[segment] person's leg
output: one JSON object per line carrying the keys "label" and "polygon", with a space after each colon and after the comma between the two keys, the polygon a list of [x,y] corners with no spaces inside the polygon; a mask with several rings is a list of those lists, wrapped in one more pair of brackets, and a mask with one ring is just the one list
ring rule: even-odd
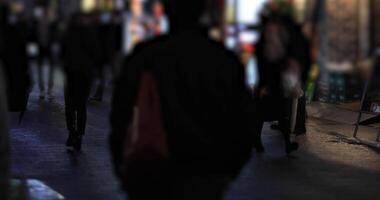
{"label": "person's leg", "polygon": [[105,80],[105,76],[104,71],[106,71],[102,68],[103,69],[99,69],[97,73],[98,83],[96,87],[96,90],[94,96],[90,99],[92,100],[101,102],[103,99],[103,95],[105,87],[106,82]]}
{"label": "person's leg", "polygon": [[282,132],[284,140],[286,146],[289,146],[290,144],[290,122],[289,118],[285,117],[283,117],[283,118],[279,120],[280,131]]}
{"label": "person's leg", "polygon": [[76,107],[77,113],[76,117],[77,121],[77,138],[75,146],[76,150],[80,152],[82,144],[82,139],[86,132],[87,116],[87,104],[91,88],[91,81],[90,79],[85,77],[86,76],[79,76],[76,82],[77,82],[76,87]]}
{"label": "person's leg", "polygon": [[87,107],[86,103],[81,103],[81,105],[78,105],[77,108],[77,128],[78,134],[82,136],[85,135],[86,128],[87,116]]}
{"label": "person's leg", "polygon": [[[55,64],[52,53],[50,51],[47,58],[48,66],[49,66],[48,83],[48,91],[47,89],[48,98],[50,99],[54,98],[53,91],[54,86]],[[50,48],[49,50],[51,51]]]}
{"label": "person's leg", "polygon": [[80,151],[82,147],[82,139],[84,135],[86,130],[87,114],[87,108],[85,104],[81,104],[83,105],[78,105],[76,106],[77,110],[76,115],[76,130],[74,147],[76,151]]}
{"label": "person's leg", "polygon": [[74,150],[74,145],[75,139],[77,132],[77,125],[76,127],[77,119],[77,113],[73,99],[74,98],[73,93],[73,81],[70,76],[69,74],[66,79],[65,92],[65,109],[66,123],[67,129],[69,133],[69,136],[66,142],[66,146],[68,150]]}
{"label": "person's leg", "polygon": [[294,151],[298,149],[298,143],[294,142],[291,141],[291,118],[293,110],[292,109],[292,101],[294,100],[285,98],[282,101],[282,112],[280,116],[279,125],[280,131],[282,132],[284,140],[285,146],[285,150],[287,154],[289,154]]}
{"label": "person's leg", "polygon": [[37,59],[37,76],[40,95],[40,99],[45,98],[45,94],[44,79],[43,75],[44,75],[43,71],[43,67],[44,61],[42,53],[40,52]]}
{"label": "person's leg", "polygon": [[297,135],[301,135],[306,134],[307,131],[306,126],[306,99],[305,95],[299,99],[298,102],[297,118],[296,122],[295,133]]}
{"label": "person's leg", "polygon": [[261,119],[257,119],[256,121],[254,137],[254,146],[257,152],[259,153],[263,153],[265,150],[264,146],[263,145],[261,135],[262,135],[262,131],[264,123],[265,122]]}
{"label": "person's leg", "polygon": [[67,103],[67,100],[65,106],[65,111],[66,123],[67,129],[69,132],[71,134],[76,132],[76,112],[75,108],[71,105]]}
{"label": "person's leg", "polygon": [[291,121],[289,116],[288,115],[284,115],[279,121],[279,123],[280,131],[282,132],[284,140],[285,146],[285,152],[288,154],[298,149],[298,143],[294,142],[291,142],[291,137],[290,139],[291,133]]}
{"label": "person's leg", "polygon": [[76,87],[77,91],[76,92],[77,103],[78,117],[78,133],[81,135],[85,135],[87,116],[87,105],[91,90],[92,82],[91,78],[84,76],[79,76],[77,82]]}

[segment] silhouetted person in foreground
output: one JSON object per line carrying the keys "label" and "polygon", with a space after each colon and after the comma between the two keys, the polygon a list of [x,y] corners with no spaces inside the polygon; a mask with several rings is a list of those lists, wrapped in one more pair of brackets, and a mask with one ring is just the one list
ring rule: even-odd
{"label": "silhouetted person in foreground", "polygon": [[[113,98],[111,117],[112,130],[110,138],[110,142],[115,170],[131,199],[150,199],[213,200],[222,199],[229,183],[234,179],[251,155],[253,126],[249,123],[252,119],[253,115],[251,96],[245,85],[244,68],[235,54],[224,49],[223,45],[209,39],[205,30],[198,23],[203,10],[203,1],[199,0],[186,1],[178,0],[165,1],[171,24],[171,31],[169,35],[160,37],[137,46],[133,53],[127,58],[121,76],[117,82]],[[131,122],[138,91],[140,76],[143,70],[151,70],[157,82],[169,152],[168,168],[154,174],[139,173],[138,169],[127,172],[123,169],[127,135],[126,134]]]}
{"label": "silhouetted person in foreground", "polygon": [[85,134],[87,115],[87,104],[90,93],[91,86],[93,78],[93,74],[92,70],[97,63],[98,53],[99,49],[96,44],[97,40],[93,25],[93,20],[91,15],[75,14],[70,21],[63,40],[63,56],[64,70],[66,75],[65,94],[65,108],[67,128],[69,132],[69,137],[66,143],[67,149],[70,150],[80,151],[81,149],[82,138]]}
{"label": "silhouetted person in foreground", "polygon": [[26,110],[30,88],[29,64],[26,50],[27,42],[27,25],[24,10],[20,9],[16,9],[12,11],[7,6],[3,6],[0,14],[2,19],[0,30],[1,38],[2,38],[0,51],[1,61],[3,65],[7,89],[8,107],[10,112],[23,112]]}
{"label": "silhouetted person in foreground", "polygon": [[[260,119],[257,126],[257,138],[254,140],[257,151],[263,152],[264,148],[261,142],[261,134],[264,121],[279,121],[279,128],[283,135],[285,143],[285,150],[288,154],[298,149],[298,144],[290,141],[292,109],[292,99],[296,98],[299,99],[298,104],[298,113],[294,133],[301,134],[306,133],[305,122],[305,98],[302,94],[302,90],[306,82],[310,65],[310,52],[307,40],[289,17],[285,15],[275,13],[268,16],[263,20],[263,31],[262,36],[257,46],[257,56],[260,80],[258,91],[259,91],[259,106]],[[288,85],[294,81],[285,80],[284,77],[289,75],[289,73],[296,75],[292,78],[300,87],[293,87]],[[291,91],[286,91],[288,87],[292,87]],[[299,88],[297,90],[292,88]]]}

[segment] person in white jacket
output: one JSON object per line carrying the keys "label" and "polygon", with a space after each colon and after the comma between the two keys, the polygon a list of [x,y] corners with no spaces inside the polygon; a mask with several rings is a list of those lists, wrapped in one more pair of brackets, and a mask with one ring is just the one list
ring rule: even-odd
{"label": "person in white jacket", "polygon": [[0,199],[8,199],[9,176],[9,140],[8,129],[7,112],[7,108],[6,99],[4,78],[1,65],[0,66]]}

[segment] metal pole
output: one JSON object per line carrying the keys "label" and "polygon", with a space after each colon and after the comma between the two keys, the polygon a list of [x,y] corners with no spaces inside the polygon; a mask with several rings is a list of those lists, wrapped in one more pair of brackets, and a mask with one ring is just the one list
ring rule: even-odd
{"label": "metal pole", "polygon": [[356,125],[353,137],[356,138],[357,138],[357,135],[359,128],[360,125],[359,124],[361,119],[362,113],[362,111],[359,111],[359,113]]}
{"label": "metal pole", "polygon": [[369,86],[369,82],[371,81],[367,81],[365,85],[361,101],[361,104],[359,113],[355,129],[353,137],[356,138],[357,136],[357,135],[359,128],[362,115],[362,111],[364,103],[367,93],[368,88]]}

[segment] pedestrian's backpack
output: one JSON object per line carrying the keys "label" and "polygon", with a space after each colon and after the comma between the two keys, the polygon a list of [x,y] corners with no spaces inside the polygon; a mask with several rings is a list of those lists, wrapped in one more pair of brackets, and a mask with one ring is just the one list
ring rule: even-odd
{"label": "pedestrian's backpack", "polygon": [[[140,77],[140,83],[137,96],[136,103],[132,120],[128,130],[125,145],[124,158],[126,170],[126,179],[128,179],[129,174],[135,175],[137,173],[156,173],[161,168],[163,163],[166,163],[168,156],[168,150],[166,133],[165,133],[163,121],[163,116],[161,110],[161,104],[157,86],[154,74],[150,71],[143,71]],[[128,183],[128,180],[125,180]]]}

